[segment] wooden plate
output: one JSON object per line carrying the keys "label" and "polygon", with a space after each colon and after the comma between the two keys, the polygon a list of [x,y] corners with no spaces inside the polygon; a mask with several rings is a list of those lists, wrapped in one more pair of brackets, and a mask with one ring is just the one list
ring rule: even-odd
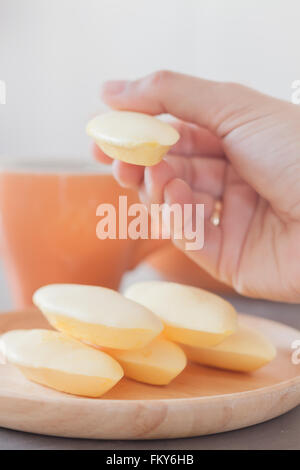
{"label": "wooden plate", "polygon": [[[118,439],[147,439],[187,437],[222,432],[244,427],[265,421],[285,413],[300,404],[300,365],[292,365],[292,342],[300,339],[300,332],[285,325],[264,319],[243,315],[244,322],[263,331],[277,347],[278,353],[274,361],[257,372],[250,374],[234,373],[190,364],[183,373],[168,386],[151,386],[124,379],[101,399],[87,399],[64,394],[27,381],[18,370],[10,365],[0,365],[0,426],[30,432],[50,435],[83,438]],[[48,323],[36,310],[0,314],[0,333],[12,329],[49,327]]]}

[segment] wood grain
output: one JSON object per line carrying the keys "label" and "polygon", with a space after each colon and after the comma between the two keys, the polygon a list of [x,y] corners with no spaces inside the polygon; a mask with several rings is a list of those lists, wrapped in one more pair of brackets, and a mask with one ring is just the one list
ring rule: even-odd
{"label": "wood grain", "polygon": [[[67,395],[27,381],[17,369],[8,364],[0,366],[0,426],[35,433],[60,436],[86,438],[115,439],[146,439],[188,437],[227,431],[244,427],[268,420],[284,413],[300,404],[300,365],[292,365],[292,341],[300,339],[300,332],[285,325],[268,320],[242,314],[243,322],[264,332],[277,347],[277,357],[272,363],[253,373],[249,374],[230,372],[189,364],[185,371],[168,386],[151,386],[125,379],[100,399],[89,399]],[[13,312],[0,315],[0,333],[12,329],[49,327],[47,322],[38,311],[32,309],[25,312]]]}

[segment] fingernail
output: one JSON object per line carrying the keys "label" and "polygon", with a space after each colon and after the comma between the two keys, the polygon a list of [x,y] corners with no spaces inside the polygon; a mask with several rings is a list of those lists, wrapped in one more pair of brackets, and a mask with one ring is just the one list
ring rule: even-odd
{"label": "fingernail", "polygon": [[104,83],[103,88],[103,93],[106,93],[112,95],[116,95],[122,93],[125,89],[128,82],[125,80],[121,80],[117,81],[108,81]]}

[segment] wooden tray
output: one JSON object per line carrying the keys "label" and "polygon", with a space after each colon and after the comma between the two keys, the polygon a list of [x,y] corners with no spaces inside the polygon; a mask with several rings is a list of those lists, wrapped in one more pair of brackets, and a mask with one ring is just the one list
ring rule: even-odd
{"label": "wooden tray", "polygon": [[[300,365],[292,365],[292,342],[300,337],[300,332],[285,325],[264,319],[243,315],[244,322],[263,331],[275,344],[278,352],[277,357],[271,364],[252,374],[233,373],[190,364],[182,374],[168,386],[148,386],[125,378],[113,389],[100,399],[87,399],[64,394],[27,381],[18,370],[10,365],[0,365],[0,426],[23,431],[50,435],[83,438],[116,439],[150,439],[187,437],[222,432],[248,426],[265,421],[285,413],[300,404]],[[13,312],[0,315],[0,333],[11,329],[49,327],[45,319],[35,310],[24,312]]]}

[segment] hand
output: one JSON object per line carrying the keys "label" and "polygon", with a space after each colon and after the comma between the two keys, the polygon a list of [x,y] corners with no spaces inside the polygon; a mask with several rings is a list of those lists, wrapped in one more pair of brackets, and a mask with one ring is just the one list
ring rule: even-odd
{"label": "hand", "polygon": [[[102,99],[113,108],[130,110],[153,114],[168,113],[181,120],[175,123],[182,137],[172,150],[173,155],[169,154],[157,166],[144,168],[115,160],[113,164],[114,175],[121,185],[138,189],[142,201],[146,203],[205,203],[205,241],[203,250],[186,252],[194,261],[216,278],[232,286],[242,295],[292,302],[300,302],[300,107],[269,97],[237,84],[212,82],[189,76],[163,71],[133,82],[123,81],[105,83]],[[209,220],[217,199],[222,199],[223,207],[220,226],[214,226]],[[107,162],[111,161],[97,147],[95,151],[98,159]],[[180,249],[184,250],[185,240],[172,240]]]}

